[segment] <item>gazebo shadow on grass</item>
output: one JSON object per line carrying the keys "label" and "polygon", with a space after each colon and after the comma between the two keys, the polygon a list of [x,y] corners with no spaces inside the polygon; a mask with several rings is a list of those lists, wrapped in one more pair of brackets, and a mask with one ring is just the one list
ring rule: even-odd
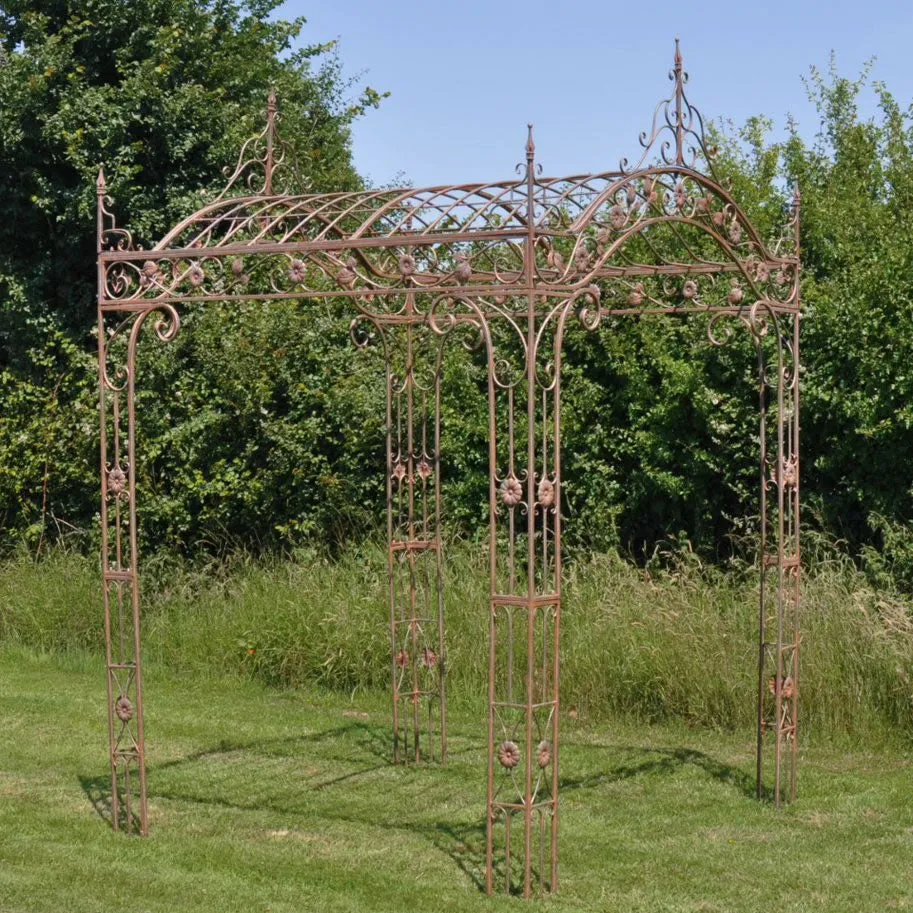
{"label": "gazebo shadow on grass", "polygon": [[[610,766],[603,770],[578,779],[561,778],[560,792],[591,789],[643,775],[674,775],[689,766],[694,766],[720,784],[734,787],[742,796],[756,801],[757,791],[755,777],[738,767],[726,764],[703,752],[684,747],[646,748],[639,746],[610,747],[598,746],[574,745],[576,751],[593,749],[605,752],[631,754],[636,758]],[[420,826],[412,828],[428,839],[437,850],[447,855],[481,892],[485,892],[486,830],[483,820],[476,823],[460,824],[442,820],[430,826]],[[504,884],[503,860],[495,859],[495,882]],[[773,799],[769,791],[765,791],[761,799]],[[533,881],[538,882],[538,871],[533,871]]]}
{"label": "gazebo shadow on grass", "polygon": [[[739,767],[726,764],[701,751],[684,747],[646,748],[640,746],[612,747],[612,752],[622,752],[636,757],[599,772],[577,779],[561,779],[561,791],[597,788],[601,785],[626,780],[640,775],[663,774],[674,774],[690,765],[696,767],[721,784],[732,785],[743,795],[752,799],[757,799],[757,787],[755,777]],[[600,746],[576,746],[577,750],[588,748],[595,750],[606,750]],[[764,800],[769,799],[768,791],[764,789],[760,798]]]}
{"label": "gazebo shadow on grass", "polygon": [[80,775],[78,779],[81,787],[96,814],[108,825],[113,826],[112,796],[111,787],[111,778],[109,774],[104,776],[92,777]]}
{"label": "gazebo shadow on grass", "polygon": [[[150,781],[159,773],[241,753],[249,753],[261,757],[306,757],[308,750],[316,746],[337,741],[341,743],[338,751],[322,751],[321,761],[334,763],[338,768],[352,768],[354,762],[356,767],[310,783],[299,782],[297,788],[304,792],[317,792],[326,790],[388,768],[392,763],[393,751],[391,730],[387,724],[373,724],[358,720],[352,720],[319,732],[290,737],[247,741],[224,739],[212,746],[194,751],[182,757],[147,766]],[[243,811],[272,810],[283,813],[291,811],[287,802],[260,800],[252,802],[234,801],[220,798],[196,796],[172,790],[154,789],[150,797],[168,800],[214,804]],[[83,775],[78,778],[80,785],[98,816],[109,825],[113,824],[110,774],[106,772],[100,775]],[[477,745],[459,749],[450,748],[451,758],[477,749]]]}
{"label": "gazebo shadow on grass", "polygon": [[[216,745],[192,752],[184,756],[147,767],[150,778],[163,771],[178,769],[209,760],[228,757],[238,753],[251,753],[263,757],[278,756],[301,757],[308,747],[334,740],[345,739],[348,746],[352,744],[367,756],[363,760],[373,758],[375,762],[298,788],[311,792],[327,789],[349,780],[386,768],[392,756],[392,746],[388,728],[353,721],[320,732],[284,738],[247,741],[222,739]],[[78,777],[80,785],[98,816],[109,825],[113,825],[111,783],[110,772],[97,776],[82,775]],[[237,802],[211,797],[207,798],[159,789],[150,793],[150,797],[169,800],[213,804],[245,811],[273,809],[278,812],[289,812],[289,807],[271,801]],[[353,754],[350,750],[345,755],[323,754],[323,760],[352,764]]]}
{"label": "gazebo shadow on grass", "polygon": [[448,821],[441,821],[428,825],[406,825],[406,829],[416,833],[423,837],[439,852],[450,858],[456,866],[472,883],[481,892],[485,892],[485,881],[484,877],[486,846],[486,832],[484,819],[476,822],[459,824]]}
{"label": "gazebo shadow on grass", "polygon": [[[296,792],[311,793],[335,788],[391,767],[392,749],[389,727],[354,720],[321,732],[286,738],[249,741],[221,740],[216,745],[149,767],[150,779],[154,780],[156,773],[181,768],[242,752],[250,752],[262,757],[304,757],[309,747],[338,740],[343,743],[339,752],[321,753],[320,760],[352,766],[353,758],[359,767],[315,782],[297,781]],[[579,778],[561,778],[561,793],[593,789],[641,776],[672,776],[689,767],[695,767],[720,784],[733,787],[744,797],[756,800],[756,783],[753,775],[738,767],[724,763],[701,751],[683,747],[645,748],[641,746],[569,745],[574,752],[620,754],[628,758]],[[486,836],[484,815],[480,813],[479,821],[457,822],[446,820],[415,822],[380,819],[368,822],[381,828],[413,833],[428,841],[435,850],[447,856],[481,893],[485,891]],[[285,815],[296,813],[286,791],[282,799],[260,798],[248,801],[196,794],[191,790],[153,788],[149,798],[188,803],[196,803],[241,811],[272,811]],[[97,815],[108,824],[112,823],[110,774],[99,776],[80,776],[79,782]],[[485,745],[473,743],[451,754],[463,754],[482,750]],[[331,819],[342,822],[353,820],[344,814],[332,814]],[[496,878],[503,880],[503,872],[495,872]],[[480,798],[480,812],[485,803]],[[771,798],[766,792],[761,799]]]}

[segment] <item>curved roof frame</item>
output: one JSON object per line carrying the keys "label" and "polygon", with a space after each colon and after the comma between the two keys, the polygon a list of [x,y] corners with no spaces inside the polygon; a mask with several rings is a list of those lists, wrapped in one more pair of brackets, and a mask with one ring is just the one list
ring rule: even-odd
{"label": "curved roof frame", "polygon": [[[404,319],[404,295],[516,298],[577,296],[587,288],[604,313],[711,311],[736,312],[758,301],[774,312],[798,309],[799,256],[798,243],[799,196],[795,195],[783,237],[774,243],[764,240],[714,170],[715,150],[708,145],[701,115],[684,94],[688,78],[676,43],[672,95],[656,105],[651,130],[640,135],[641,156],[633,167],[623,158],[617,171],[557,178],[541,176],[530,126],[525,158],[513,179],[490,183],[310,194],[278,129],[280,117],[271,94],[264,130],[245,144],[226,186],[215,199],[179,223],[148,251],[136,245],[130,233],[116,225],[102,173],[98,182],[99,304],[103,312],[132,312],[205,300],[261,300],[350,297],[359,313],[380,321]],[[412,304],[410,320],[423,320],[430,310]]]}

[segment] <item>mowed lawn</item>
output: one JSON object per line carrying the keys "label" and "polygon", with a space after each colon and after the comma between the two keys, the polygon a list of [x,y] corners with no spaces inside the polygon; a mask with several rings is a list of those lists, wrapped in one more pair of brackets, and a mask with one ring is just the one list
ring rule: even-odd
{"label": "mowed lawn", "polygon": [[[481,892],[485,769],[483,720],[455,709],[448,767],[394,768],[389,762],[388,708],[381,696],[353,700],[312,692],[278,692],[239,682],[173,677],[161,668],[147,672],[147,737],[152,834],[148,840],[114,835],[104,814],[107,783],[104,684],[101,663],[85,657],[57,657],[10,648],[0,650],[0,911],[86,911],[445,911],[518,909],[520,898],[487,898]],[[913,911],[913,762],[902,749],[846,750],[812,741],[803,750],[799,803],[780,812],[752,798],[752,735],[567,720],[564,727],[560,894],[540,902],[544,909],[658,913],[662,911]]]}

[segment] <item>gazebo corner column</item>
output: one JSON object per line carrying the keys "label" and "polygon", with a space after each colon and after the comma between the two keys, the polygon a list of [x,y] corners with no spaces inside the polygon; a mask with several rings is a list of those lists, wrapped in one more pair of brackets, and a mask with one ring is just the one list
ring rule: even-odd
{"label": "gazebo corner column", "polygon": [[487,893],[548,893],[558,889],[559,652],[561,603],[560,516],[560,386],[554,366],[538,360],[537,321],[531,312],[522,363],[512,372],[506,355],[497,359],[489,351],[490,565],[488,771],[486,886]]}
{"label": "gazebo corner column", "polygon": [[757,714],[757,791],[759,798],[769,797],[777,807],[797,797],[799,667],[801,574],[799,495],[799,311],[771,318],[776,356],[765,367],[762,342],[759,346],[761,385],[761,565],[759,628],[759,668]]}
{"label": "gazebo corner column", "polygon": [[443,551],[441,527],[441,464],[440,460],[441,362],[444,340],[419,325],[423,319],[416,313],[414,295],[406,294],[405,311],[413,319],[404,325],[383,328],[385,343],[388,572],[388,595],[391,647],[391,687],[394,739],[394,764],[438,758],[444,764],[447,752]]}
{"label": "gazebo corner column", "polygon": [[[107,335],[101,310],[99,314],[99,365],[101,481],[101,552],[103,583],[112,826],[116,830],[147,836],[149,828],[145,762],[137,539],[135,431],[135,347],[138,334],[148,311],[133,318],[128,341]],[[113,351],[125,342],[125,362],[117,368],[112,368]]]}

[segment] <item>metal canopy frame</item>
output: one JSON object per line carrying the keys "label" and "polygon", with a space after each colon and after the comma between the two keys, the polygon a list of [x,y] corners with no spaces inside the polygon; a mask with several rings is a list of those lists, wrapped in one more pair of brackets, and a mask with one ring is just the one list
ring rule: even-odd
{"label": "metal canopy frame", "polygon": [[222,194],[145,251],[114,220],[103,174],[98,179],[98,316],[104,593],[113,820],[116,829],[148,833],[144,740],[137,533],[136,348],[148,318],[159,341],[173,340],[180,328],[179,308],[217,301],[345,298],[353,306],[352,336],[357,345],[378,344],[385,361],[388,568],[394,761],[446,758],[445,634],[440,472],[442,352],[450,339],[477,346],[488,368],[490,565],[486,886],[489,891],[553,892],[558,886],[559,691],[562,564],[561,388],[563,340],[575,328],[597,333],[607,316],[706,315],[709,343],[724,346],[740,327],[748,332],[757,352],[761,537],[757,715],[757,789],[778,804],[796,795],[800,573],[799,538],[799,194],[795,194],[783,239],[771,244],[762,239],[715,171],[700,115],[685,96],[687,77],[676,41],[671,96],[658,104],[638,161],[601,174],[546,179],[537,163],[531,127],[517,178],[497,183],[323,194],[307,193],[280,133],[275,98],[270,96],[265,129],[246,144]]}

